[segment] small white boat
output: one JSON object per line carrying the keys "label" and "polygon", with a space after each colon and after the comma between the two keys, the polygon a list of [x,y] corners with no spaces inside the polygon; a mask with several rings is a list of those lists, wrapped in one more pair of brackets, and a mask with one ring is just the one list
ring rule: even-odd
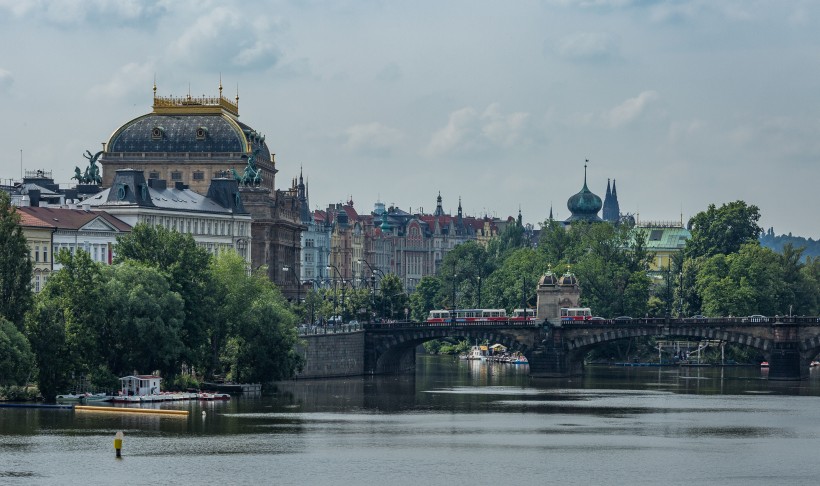
{"label": "small white boat", "polygon": [[471,349],[466,358],[468,360],[481,360],[485,359],[480,346],[472,346]]}

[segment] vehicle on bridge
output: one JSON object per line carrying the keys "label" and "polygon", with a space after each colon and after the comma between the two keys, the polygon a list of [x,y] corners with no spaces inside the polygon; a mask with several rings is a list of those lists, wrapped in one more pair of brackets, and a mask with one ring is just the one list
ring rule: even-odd
{"label": "vehicle on bridge", "polygon": [[456,309],[455,311],[445,310],[431,310],[428,315],[426,322],[431,323],[464,322],[505,321],[509,320],[505,309]]}
{"label": "vehicle on bridge", "polygon": [[511,321],[536,321],[535,313],[535,309],[529,308],[525,309],[514,309],[512,315],[509,319]]}
{"label": "vehicle on bridge", "polygon": [[573,308],[560,308],[560,317],[562,321],[588,321],[592,319],[591,309],[589,308],[571,307]]}

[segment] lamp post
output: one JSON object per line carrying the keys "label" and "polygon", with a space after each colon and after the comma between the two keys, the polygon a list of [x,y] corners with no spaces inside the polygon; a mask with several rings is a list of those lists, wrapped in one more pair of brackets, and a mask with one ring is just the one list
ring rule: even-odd
{"label": "lamp post", "polygon": [[[292,275],[297,285],[297,301],[295,302],[299,303],[300,301],[300,297],[301,283],[295,273],[294,273],[290,275]],[[282,268],[283,272],[290,273],[290,267],[286,265],[285,264]]]}
{"label": "lamp post", "polygon": [[679,312],[678,317],[681,317],[683,314],[683,302],[684,298],[683,293],[683,273],[682,270],[679,274],[679,284],[680,282],[679,290],[680,294],[679,305]]}
{"label": "lamp post", "polygon": [[451,318],[451,322],[455,322],[456,302],[456,263],[455,258],[453,262],[452,283],[452,305]]}
{"label": "lamp post", "polygon": [[477,278],[478,284],[478,303],[477,308],[479,309],[483,308],[481,306],[481,282],[482,278],[480,274]]}
{"label": "lamp post", "polygon": [[[338,276],[340,280],[343,280],[341,273],[337,267],[331,264],[327,265],[328,272],[331,268],[335,271]],[[337,309],[336,302],[337,302],[336,291],[336,284],[335,286],[336,281],[334,279],[334,315],[339,315],[338,314],[336,314]]]}
{"label": "lamp post", "polygon": [[[363,259],[359,259],[358,262],[367,266],[371,273],[372,278],[371,279],[373,290],[373,298],[375,302],[376,290],[376,284],[375,275],[379,274],[381,279],[385,279],[385,274],[381,269],[375,268],[369,265],[367,261]],[[382,317],[384,316],[384,312],[381,312]],[[382,291],[383,295],[384,300],[384,294]]]}

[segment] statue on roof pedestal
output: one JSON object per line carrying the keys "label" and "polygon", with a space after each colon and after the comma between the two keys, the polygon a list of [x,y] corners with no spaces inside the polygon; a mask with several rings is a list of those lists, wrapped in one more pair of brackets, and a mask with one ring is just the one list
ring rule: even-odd
{"label": "statue on roof pedestal", "polygon": [[89,165],[83,174],[79,167],[75,167],[75,175],[71,178],[76,180],[82,184],[101,184],[101,179],[100,170],[96,163],[98,158],[102,155],[102,151],[92,155],[90,151],[86,149],[86,153],[82,156],[89,160]]}

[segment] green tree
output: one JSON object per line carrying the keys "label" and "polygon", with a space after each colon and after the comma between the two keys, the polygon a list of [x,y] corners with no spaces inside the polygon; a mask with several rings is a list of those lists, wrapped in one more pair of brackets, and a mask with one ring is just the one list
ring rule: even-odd
{"label": "green tree", "polygon": [[[292,377],[302,364],[302,357],[294,350],[297,342],[296,317],[288,308],[287,303],[277,288],[262,274],[256,273],[250,276],[235,276],[247,280],[240,285],[229,287],[228,292],[242,292],[229,298],[238,304],[230,307],[239,312],[235,317],[234,332],[229,333],[220,356],[220,361],[228,378],[237,381],[268,382]],[[249,287],[251,292],[246,294]]]}
{"label": "green tree", "polygon": [[380,280],[380,290],[378,298],[379,309],[383,312],[383,316],[388,319],[404,319],[404,309],[409,307],[409,300],[402,283],[397,275],[390,273]]}
{"label": "green tree", "polygon": [[214,310],[216,295],[220,292],[211,285],[209,269],[210,256],[205,249],[198,247],[191,236],[172,231],[160,226],[150,226],[142,223],[135,226],[130,234],[118,238],[115,264],[129,259],[148,264],[166,274],[171,285],[171,290],[182,295],[185,307],[185,316],[181,337],[183,344],[182,359],[199,367],[207,367],[210,359],[211,352],[208,345],[208,325]]}
{"label": "green tree", "polygon": [[154,268],[136,261],[126,261],[119,265],[109,266],[104,269],[102,293],[105,309],[105,322],[100,328],[99,341],[105,344],[102,354],[107,369],[121,375],[132,370],[147,372],[159,371],[166,377],[177,373],[181,366],[180,354],[184,348],[181,335],[184,316],[184,303],[180,295],[172,290],[166,275]]}
{"label": "green tree", "polygon": [[495,271],[487,278],[484,294],[485,308],[503,308],[510,312],[515,308],[528,307],[534,307],[536,303],[536,292],[537,282],[546,270],[547,266],[544,261],[544,253],[531,248],[520,248],[511,252]]}
{"label": "green tree", "polygon": [[26,336],[30,343],[36,359],[37,380],[39,391],[46,401],[54,401],[56,394],[66,391],[74,371],[74,367],[70,360],[68,346],[66,340],[66,326],[65,321],[66,315],[58,299],[48,297],[45,291],[52,283],[51,278],[43,291],[38,295],[33,310],[26,315]]}
{"label": "green tree", "polygon": [[24,335],[20,332],[14,324],[0,316],[0,386],[17,385],[25,385],[29,379],[34,367],[35,359],[28,341]]}
{"label": "green tree", "polygon": [[699,270],[696,283],[702,300],[704,312],[712,316],[744,316],[754,314],[762,314],[767,315],[784,314],[784,292],[786,288],[783,277],[782,258],[770,249],[762,247],[756,243],[747,243],[737,252],[729,255],[717,254],[705,260]]}
{"label": "green tree", "polygon": [[440,279],[434,276],[427,275],[422,278],[410,298],[410,306],[412,319],[418,321],[423,321],[427,317],[430,310],[439,309],[443,308],[444,304],[439,300],[442,293],[442,284]]}
{"label": "green tree", "polygon": [[738,200],[716,208],[714,204],[710,204],[705,212],[699,212],[689,220],[688,225],[691,232],[691,238],[686,242],[685,253],[689,258],[708,257],[718,254],[730,254],[739,251],[742,245],[749,243],[759,244],[758,239],[763,230],[757,223],[760,218],[759,208],[754,205],[747,205],[744,201]]}
{"label": "green tree", "polygon": [[0,191],[0,249],[0,308],[0,315],[15,324],[18,330],[23,331],[25,314],[31,307],[33,298],[31,290],[32,266],[29,247],[20,225],[20,217],[15,208],[11,205],[10,196],[4,191]]}

